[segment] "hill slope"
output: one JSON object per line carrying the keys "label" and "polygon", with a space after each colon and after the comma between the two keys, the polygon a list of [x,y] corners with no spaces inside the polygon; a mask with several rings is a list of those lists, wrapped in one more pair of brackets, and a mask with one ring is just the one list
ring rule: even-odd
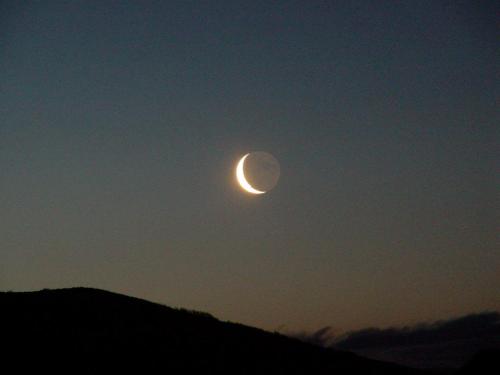
{"label": "hill slope", "polygon": [[350,353],[319,348],[287,337],[238,324],[222,322],[207,314],[175,309],[135,298],[95,289],[82,288],[47,290],[35,292],[0,292],[0,317],[2,337],[7,347],[2,365],[15,366],[16,373],[31,372],[44,373],[47,369],[52,373],[168,373],[245,374],[418,374],[423,372],[390,364],[362,358]]}

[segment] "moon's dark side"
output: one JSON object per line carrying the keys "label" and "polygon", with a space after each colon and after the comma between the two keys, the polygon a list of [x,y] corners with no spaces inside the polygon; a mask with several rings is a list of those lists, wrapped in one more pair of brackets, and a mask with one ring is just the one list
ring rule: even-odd
{"label": "moon's dark side", "polygon": [[269,153],[260,151],[251,152],[245,160],[244,169],[245,176],[248,182],[256,189],[267,192],[275,187],[280,177],[280,167],[279,163],[275,157]]}

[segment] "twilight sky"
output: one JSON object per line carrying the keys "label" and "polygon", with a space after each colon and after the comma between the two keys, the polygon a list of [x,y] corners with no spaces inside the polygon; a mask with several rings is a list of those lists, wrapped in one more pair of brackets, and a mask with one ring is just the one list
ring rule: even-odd
{"label": "twilight sky", "polygon": [[[340,330],[404,324],[499,308],[500,254],[496,232],[498,225],[498,129],[499,69],[497,16],[500,10],[494,1],[253,1],[56,1],[34,2],[3,1],[0,6],[0,290],[17,290],[81,286],[93,286],[180,307],[208,311],[217,317],[269,329],[300,330],[331,326]],[[281,163],[281,178],[275,190],[263,196],[249,196],[235,186],[233,170],[239,157],[252,150],[270,151]]]}

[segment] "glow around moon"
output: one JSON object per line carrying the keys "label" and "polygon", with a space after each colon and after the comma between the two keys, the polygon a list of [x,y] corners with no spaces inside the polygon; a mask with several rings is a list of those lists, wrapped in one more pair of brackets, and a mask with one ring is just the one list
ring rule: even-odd
{"label": "glow around moon", "polygon": [[244,172],[244,166],[245,160],[250,154],[248,153],[241,158],[237,165],[236,170],[236,177],[241,187],[246,191],[252,194],[263,194],[267,191],[256,190],[258,189],[253,188],[247,180],[246,180]]}

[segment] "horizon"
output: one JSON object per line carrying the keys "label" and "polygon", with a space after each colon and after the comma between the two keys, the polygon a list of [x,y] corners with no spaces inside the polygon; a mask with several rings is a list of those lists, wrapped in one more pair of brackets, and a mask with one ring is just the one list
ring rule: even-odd
{"label": "horizon", "polygon": [[[225,1],[215,3],[169,2],[4,2],[0,5],[0,114],[0,290],[22,291],[86,286],[112,291],[171,306],[207,312],[219,318],[273,331],[315,332],[327,326],[340,333],[372,327],[402,327],[500,309],[497,287],[500,283],[500,255],[497,234],[498,96],[497,1],[447,3],[439,1],[376,3]],[[272,190],[256,197],[241,190],[235,178],[236,162],[252,151],[270,153],[277,161]]]}
{"label": "horizon", "polygon": [[[271,330],[260,327],[248,326],[255,328],[262,329],[269,332],[273,332],[292,337],[298,338],[303,341],[312,343],[319,346],[329,346],[339,340],[343,340],[353,334],[364,333],[382,332],[388,330],[392,330],[404,332],[412,332],[422,330],[432,329],[447,323],[458,321],[472,317],[476,317],[492,315],[497,315],[500,321],[500,311],[490,310],[482,310],[484,311],[472,312],[456,316],[451,316],[443,319],[420,321],[410,324],[383,326],[367,326],[353,330],[339,331],[330,326],[321,327],[312,331],[287,331],[285,326],[281,326],[276,330]],[[187,309],[183,306],[173,306],[161,302],[150,300],[137,296],[129,294],[125,294],[110,290],[95,287],[83,286],[71,286],[59,288],[47,288],[32,290],[0,290],[0,293],[27,293],[67,291],[75,290],[85,290],[103,292],[128,297],[178,310],[186,310],[192,312],[206,314],[218,320],[225,322],[241,324],[242,323],[237,321],[225,320],[213,314],[209,311]]]}
{"label": "horizon", "polygon": [[[18,319],[17,328],[22,330],[46,332],[51,337],[54,329],[73,336],[77,332],[78,341],[90,334],[89,339],[95,335],[96,329],[101,332],[105,341],[114,339],[108,333],[116,331],[111,327],[120,326],[116,333],[143,336],[143,340],[155,342],[156,335],[166,335],[162,341],[171,339],[172,331],[164,328],[173,324],[180,329],[192,329],[192,324],[198,325],[198,329],[181,335],[177,338],[181,340],[217,339],[222,332],[229,330],[234,333],[237,326],[261,336],[262,344],[278,334],[318,347],[317,354],[327,349],[327,356],[342,353],[356,354],[361,362],[364,358],[402,366],[401,371],[416,369],[450,373],[466,367],[482,356],[483,367],[487,357],[494,358],[500,347],[500,312],[483,312],[440,321],[421,323],[411,326],[384,328],[371,327],[356,331],[336,332],[330,327],[324,327],[314,332],[298,332],[268,331],[236,322],[221,320],[209,313],[158,304],[147,300],[102,289],[75,287],[24,292],[0,291],[0,302],[11,301],[5,304],[5,319]],[[149,321],[150,336],[145,332],[142,323],[145,319]],[[247,337],[241,337],[237,340],[244,345],[251,345]],[[61,328],[70,322],[74,329]],[[92,332],[84,329],[90,325],[94,326]],[[207,331],[209,325],[220,328]],[[157,348],[162,344],[156,343],[151,348]],[[182,315],[184,323],[178,324]],[[191,319],[191,323],[187,323],[186,318]],[[76,339],[67,337],[72,341]]]}

